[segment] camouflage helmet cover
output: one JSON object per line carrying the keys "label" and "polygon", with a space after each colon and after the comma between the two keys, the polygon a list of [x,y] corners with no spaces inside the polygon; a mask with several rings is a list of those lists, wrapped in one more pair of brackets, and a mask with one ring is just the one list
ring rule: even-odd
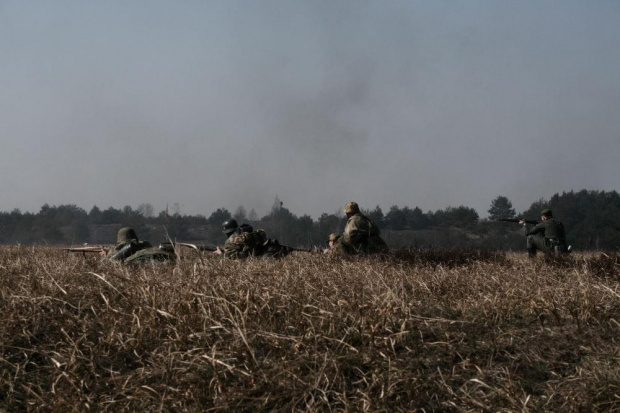
{"label": "camouflage helmet cover", "polygon": [[333,242],[337,241],[341,236],[340,234],[336,233],[331,233],[329,236],[328,241]]}
{"label": "camouflage helmet cover", "polygon": [[136,233],[133,228],[129,227],[123,227],[125,228],[121,228],[118,232],[117,239],[117,243],[125,243],[129,242],[133,240],[138,241],[138,238]]}
{"label": "camouflage helmet cover", "polygon": [[357,203],[352,201],[347,203],[344,208],[344,212],[348,214],[349,213],[354,213],[352,214],[359,213],[361,212]]}
{"label": "camouflage helmet cover", "polygon": [[225,221],[222,226],[222,232],[227,235],[229,236],[230,235],[237,230],[238,226],[238,222],[234,219],[230,219],[230,220]]}

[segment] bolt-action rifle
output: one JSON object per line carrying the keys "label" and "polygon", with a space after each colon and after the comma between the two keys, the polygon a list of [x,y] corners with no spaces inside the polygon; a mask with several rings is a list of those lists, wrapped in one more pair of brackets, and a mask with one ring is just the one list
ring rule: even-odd
{"label": "bolt-action rifle", "polygon": [[208,251],[208,252],[212,252],[216,251],[219,247],[216,246],[200,245],[188,243],[175,242],[175,243],[166,242],[161,244],[160,245],[160,249],[172,248],[173,249],[176,245],[194,249],[195,250],[199,252]]}
{"label": "bolt-action rifle", "polygon": [[[522,220],[515,218],[504,218],[502,219],[497,219],[497,221],[507,222],[511,222],[516,223],[520,222]],[[537,225],[539,222],[540,221],[530,220],[524,220],[524,221],[526,224]]]}
{"label": "bolt-action rifle", "polygon": [[107,247],[99,246],[94,246],[90,247],[80,247],[62,248],[62,250],[70,252],[79,252],[83,253],[84,257],[87,253],[96,253],[100,254],[103,253],[107,253],[108,249]]}

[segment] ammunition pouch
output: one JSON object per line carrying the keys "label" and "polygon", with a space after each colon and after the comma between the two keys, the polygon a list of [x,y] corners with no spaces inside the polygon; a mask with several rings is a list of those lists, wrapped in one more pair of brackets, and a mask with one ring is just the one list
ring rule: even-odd
{"label": "ammunition pouch", "polygon": [[549,247],[550,251],[552,252],[556,255],[561,255],[559,254],[567,253],[568,251],[565,241],[561,239],[555,238],[548,238],[544,240],[546,241],[545,242]]}

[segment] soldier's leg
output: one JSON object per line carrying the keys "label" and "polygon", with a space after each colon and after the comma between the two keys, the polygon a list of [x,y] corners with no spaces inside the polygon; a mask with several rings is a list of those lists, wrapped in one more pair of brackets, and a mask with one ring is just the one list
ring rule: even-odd
{"label": "soldier's leg", "polygon": [[549,248],[548,248],[543,237],[536,235],[529,235],[526,239],[526,246],[528,253],[529,257],[534,257],[539,249],[544,252],[547,252]]}

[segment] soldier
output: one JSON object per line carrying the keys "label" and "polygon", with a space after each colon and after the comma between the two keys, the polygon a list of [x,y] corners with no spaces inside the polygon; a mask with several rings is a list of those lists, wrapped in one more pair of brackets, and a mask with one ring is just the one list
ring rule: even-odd
{"label": "soldier", "polygon": [[129,227],[119,229],[117,236],[117,244],[107,252],[106,259],[122,261],[140,250],[151,247],[151,244],[145,241],[139,241],[138,237],[134,229]]}
{"label": "soldier", "polygon": [[331,233],[328,238],[328,247],[323,250],[323,253],[328,253],[335,249],[339,240],[341,237],[341,235],[336,233]]}
{"label": "soldier", "polygon": [[380,231],[374,222],[362,214],[356,202],[350,202],[345,205],[344,211],[348,219],[343,233],[338,243],[346,253],[351,254],[383,253],[388,251],[388,247],[384,241],[379,235]]}
{"label": "soldier", "polygon": [[541,222],[533,227],[528,226],[524,220],[520,220],[519,223],[524,226],[526,239],[526,245],[529,257],[535,257],[538,250],[548,253],[557,253],[570,252],[570,245],[568,248],[566,244],[564,225],[561,222],[554,219],[550,209],[544,209],[541,213]]}
{"label": "soldier", "polygon": [[213,253],[224,258],[233,259],[246,258],[250,256],[256,256],[261,255],[260,252],[262,245],[266,240],[265,234],[263,230],[253,231],[252,225],[244,224],[239,226],[236,220],[232,219],[222,223],[222,231],[227,237],[223,250],[218,247]]}
{"label": "soldier", "polygon": [[251,257],[280,258],[286,256],[295,249],[293,248],[281,245],[274,239],[267,239],[265,231],[261,229],[254,231],[252,226],[248,224],[243,224],[239,226],[235,220],[230,220],[223,223],[223,231],[228,237],[225,243],[223,252],[219,247],[214,253],[228,259],[243,259]]}
{"label": "soldier", "polygon": [[120,229],[117,236],[117,242],[116,246],[108,251],[104,259],[115,260],[125,263],[139,263],[155,261],[162,261],[174,259],[175,255],[169,251],[165,251],[152,246],[146,241],[140,241],[134,229],[129,227],[125,227]]}
{"label": "soldier", "polygon": [[227,237],[224,247],[224,251],[218,247],[213,253],[218,256],[225,257],[224,252],[226,249],[226,245],[230,243],[231,237],[237,230],[239,226],[235,219],[231,219],[226,221],[222,224],[222,231]]}
{"label": "soldier", "polygon": [[266,251],[267,238],[264,230],[260,229],[255,232],[249,224],[243,224],[237,227],[235,231],[228,238],[224,246],[224,257],[228,259],[242,259],[250,257],[257,257],[263,255]]}
{"label": "soldier", "polygon": [[250,226],[246,231],[240,230],[238,229],[236,233],[232,234],[225,246],[224,255],[226,259],[242,259],[252,257],[257,257],[261,256],[265,253],[266,249],[265,245],[267,241],[265,231],[261,229],[253,232]]}

